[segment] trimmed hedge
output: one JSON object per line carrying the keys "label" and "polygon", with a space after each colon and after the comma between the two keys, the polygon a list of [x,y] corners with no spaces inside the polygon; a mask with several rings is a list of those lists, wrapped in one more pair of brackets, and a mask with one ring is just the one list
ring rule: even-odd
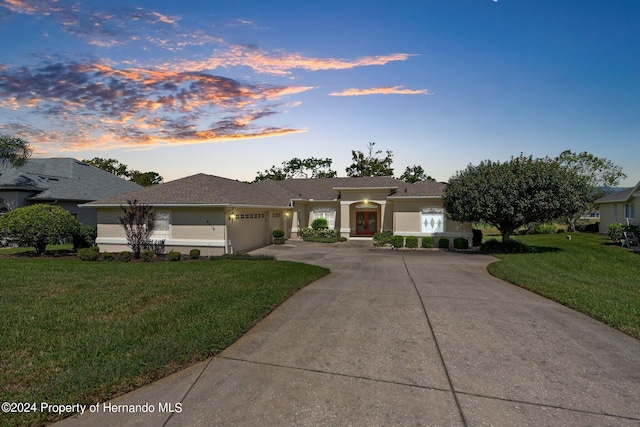
{"label": "trimmed hedge", "polygon": [[181,260],[181,256],[180,252],[174,251],[172,251],[167,254],[167,259],[172,262],[179,261]]}
{"label": "trimmed hedge", "polygon": [[418,247],[418,238],[414,236],[407,236],[406,238],[405,245],[407,248],[411,248],[414,249]]}
{"label": "trimmed hedge", "polygon": [[457,249],[468,249],[469,245],[469,243],[467,239],[463,238],[459,237],[461,238],[455,238],[454,241],[454,248]]}
{"label": "trimmed hedge", "polygon": [[155,255],[155,252],[152,250],[145,250],[141,252],[140,257],[141,261],[144,262],[151,262],[153,259]]}
{"label": "trimmed hedge", "polygon": [[116,257],[115,254],[106,252],[102,254],[102,261],[108,262],[112,262],[115,261]]}
{"label": "trimmed hedge", "polygon": [[388,231],[379,232],[374,234],[373,239],[373,245],[377,247],[382,247],[386,245],[391,243],[391,239],[393,235],[392,231]]}
{"label": "trimmed hedge", "polygon": [[199,249],[192,249],[191,251],[190,249],[189,255],[190,259],[199,259],[201,253]]}
{"label": "trimmed hedge", "polygon": [[433,248],[434,246],[434,238],[431,236],[424,236],[426,237],[422,237],[421,246],[423,248]]}
{"label": "trimmed hedge", "polygon": [[77,251],[77,255],[80,260],[85,261],[97,261],[99,256],[98,252],[92,249],[86,248],[82,248]]}
{"label": "trimmed hedge", "polygon": [[132,253],[129,251],[123,251],[118,254],[118,261],[123,262],[130,262],[132,259]]}
{"label": "trimmed hedge", "polygon": [[277,230],[273,230],[272,235],[273,237],[277,239],[278,238],[283,238],[285,235],[285,231],[280,229],[275,229]]}
{"label": "trimmed hedge", "polygon": [[482,230],[478,229],[472,229],[473,236],[472,239],[472,246],[476,247],[481,245],[483,238],[483,234]]}
{"label": "trimmed hedge", "polygon": [[396,248],[400,248],[404,246],[404,236],[397,235],[393,235],[390,240],[391,245]]}
{"label": "trimmed hedge", "polygon": [[438,247],[442,249],[449,249],[449,239],[445,238],[440,238],[438,241]]}

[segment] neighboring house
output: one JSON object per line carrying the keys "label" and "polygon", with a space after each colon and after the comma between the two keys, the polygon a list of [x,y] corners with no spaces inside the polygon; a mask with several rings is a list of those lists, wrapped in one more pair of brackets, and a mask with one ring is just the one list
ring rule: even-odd
{"label": "neighboring house", "polygon": [[597,200],[595,203],[599,205],[600,217],[599,232],[607,234],[609,225],[615,223],[626,224],[628,223],[634,225],[640,224],[640,213],[636,213],[640,208],[640,181],[634,187],[613,193]]}
{"label": "neighboring house", "polygon": [[154,205],[157,216],[153,240],[165,240],[166,249],[186,253],[196,247],[206,256],[243,251],[270,244],[272,230],[284,229],[288,237],[297,239],[299,230],[310,225],[316,217],[327,218],[330,228],[339,230],[343,237],[370,236],[385,229],[400,235],[471,238],[471,224],[448,221],[442,206],[442,191],[445,185],[434,181],[424,181],[412,184],[388,177],[295,179],[280,181],[266,180],[250,184],[210,175],[198,174],[192,176],[125,194],[89,203],[83,206],[98,209],[98,244],[103,251],[118,251],[126,249],[127,242],[118,218],[122,213],[120,206],[135,198],[141,203]]}
{"label": "neighboring house", "polygon": [[23,167],[13,167],[7,162],[0,162],[0,214],[13,209],[39,203],[54,204],[62,207],[67,210],[79,220],[83,225],[97,226],[97,217],[95,209],[80,209],[77,205],[142,188],[137,184],[127,181],[101,169],[86,164],[72,158],[34,158],[27,161]]}

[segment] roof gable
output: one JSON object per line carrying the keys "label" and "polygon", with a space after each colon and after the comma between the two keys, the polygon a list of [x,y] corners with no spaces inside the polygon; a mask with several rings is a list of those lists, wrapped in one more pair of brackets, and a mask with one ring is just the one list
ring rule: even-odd
{"label": "roof gable", "polygon": [[606,203],[615,203],[626,202],[630,200],[636,192],[640,191],[640,181],[635,186],[630,188],[626,189],[610,194],[595,201],[595,203],[599,204]]}

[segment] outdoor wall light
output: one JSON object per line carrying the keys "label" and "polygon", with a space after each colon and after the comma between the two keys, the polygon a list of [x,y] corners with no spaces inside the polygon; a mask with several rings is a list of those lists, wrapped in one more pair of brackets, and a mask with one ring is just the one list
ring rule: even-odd
{"label": "outdoor wall light", "polygon": [[233,223],[233,222],[236,218],[236,214],[232,211],[229,216],[229,221]]}

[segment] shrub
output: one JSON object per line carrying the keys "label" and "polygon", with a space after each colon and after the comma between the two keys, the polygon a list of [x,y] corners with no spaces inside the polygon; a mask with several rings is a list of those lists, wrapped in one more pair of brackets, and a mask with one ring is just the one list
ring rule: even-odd
{"label": "shrub", "polygon": [[129,251],[123,251],[118,254],[118,261],[123,262],[130,262],[132,259],[132,253]]}
{"label": "shrub", "polygon": [[469,245],[469,243],[467,239],[461,237],[459,238],[455,238],[453,242],[455,250],[456,249],[464,249],[462,250],[468,249]]}
{"label": "shrub", "polygon": [[150,242],[147,246],[147,248],[153,251],[155,255],[160,256],[165,254],[165,240],[163,239],[161,240],[154,240]]}
{"label": "shrub", "polygon": [[310,227],[306,227],[301,229],[298,231],[298,236],[304,240],[305,238],[313,236],[315,232],[315,230]]}
{"label": "shrub", "polygon": [[391,242],[391,239],[393,235],[391,231],[382,231],[384,232],[379,232],[373,235],[373,245],[377,247],[382,247]]}
{"label": "shrub", "polygon": [[149,249],[150,250],[145,250],[140,253],[140,257],[141,261],[146,262],[151,262],[153,259],[155,255],[154,251]]}
{"label": "shrub", "polygon": [[433,248],[434,246],[434,238],[431,236],[424,236],[426,237],[422,237],[421,246],[423,248]]}
{"label": "shrub", "polygon": [[170,262],[171,261],[175,262],[176,261],[180,261],[181,257],[181,256],[180,252],[172,251],[167,254],[167,257]]}
{"label": "shrub", "polygon": [[490,240],[485,242],[480,246],[480,252],[484,254],[510,254],[529,253],[533,250],[528,246],[522,243],[515,240],[508,240],[505,242],[499,241],[495,239]]}
{"label": "shrub", "polygon": [[80,260],[85,261],[97,261],[100,254],[96,251],[88,248],[82,248],[78,250],[77,255]]}
{"label": "shrub", "polygon": [[239,253],[235,254],[227,254],[216,256],[211,256],[209,259],[212,261],[225,260],[229,259],[230,260],[247,260],[254,261],[275,260],[275,257],[268,255],[253,255],[246,253]]}
{"label": "shrub", "polygon": [[81,225],[67,210],[55,205],[39,204],[35,204],[10,211],[0,217],[0,229],[10,237],[14,239],[17,244],[24,247],[32,246],[35,247],[36,255],[40,255],[45,251],[47,244],[56,242],[58,238],[63,238],[74,234]]}
{"label": "shrub", "polygon": [[191,251],[190,249],[189,255],[190,259],[199,259],[201,253],[199,249],[192,249]]}
{"label": "shrub", "polygon": [[121,205],[120,207],[124,215],[118,218],[121,225],[123,226],[129,247],[132,249],[135,258],[139,258],[141,251],[150,246],[150,237],[154,231],[155,223],[155,213],[153,210],[153,206],[140,203],[136,199],[127,201],[128,206]]}
{"label": "shrub", "polygon": [[74,250],[91,247],[95,242],[97,235],[97,228],[95,227],[81,225],[73,231],[71,236]]}
{"label": "shrub", "polygon": [[615,224],[610,224],[608,227],[608,235],[611,240],[617,243],[618,242],[623,238],[624,227],[620,224],[617,224],[613,223]]}
{"label": "shrub", "polygon": [[472,237],[472,246],[479,246],[482,242],[483,237],[483,233],[482,230],[478,229],[472,229],[473,236]]}
{"label": "shrub", "polygon": [[445,238],[440,238],[438,241],[438,247],[442,249],[449,249],[449,239]]}
{"label": "shrub", "polygon": [[99,253],[100,251],[98,246],[96,245],[92,246],[91,246],[88,248]]}
{"label": "shrub", "polygon": [[327,219],[325,218],[317,218],[315,219],[314,219],[311,225],[311,228],[315,230],[324,229],[328,229],[329,227],[329,223]]}
{"label": "shrub", "polygon": [[115,254],[106,252],[102,254],[102,260],[106,262],[111,262],[115,261]]}
{"label": "shrub", "polygon": [[274,244],[279,245],[283,245],[285,242],[285,238],[281,237],[277,237],[279,238],[274,238]]}
{"label": "shrub", "polygon": [[406,239],[405,246],[408,248],[417,248],[418,246],[418,238],[414,236],[407,236]]}
{"label": "shrub", "polygon": [[531,234],[552,234],[556,233],[556,226],[555,226],[551,224],[536,224],[531,232]]}
{"label": "shrub", "polygon": [[314,236],[306,238],[305,237],[304,241],[322,243],[334,243],[347,241],[347,239],[343,237],[329,237],[317,236]]}
{"label": "shrub", "polygon": [[390,242],[393,247],[395,248],[399,248],[404,246],[404,236],[397,235],[393,235]]}
{"label": "shrub", "polygon": [[280,229],[275,229],[277,230],[273,230],[272,235],[273,237],[277,239],[278,238],[283,238],[285,235],[285,231]]}

